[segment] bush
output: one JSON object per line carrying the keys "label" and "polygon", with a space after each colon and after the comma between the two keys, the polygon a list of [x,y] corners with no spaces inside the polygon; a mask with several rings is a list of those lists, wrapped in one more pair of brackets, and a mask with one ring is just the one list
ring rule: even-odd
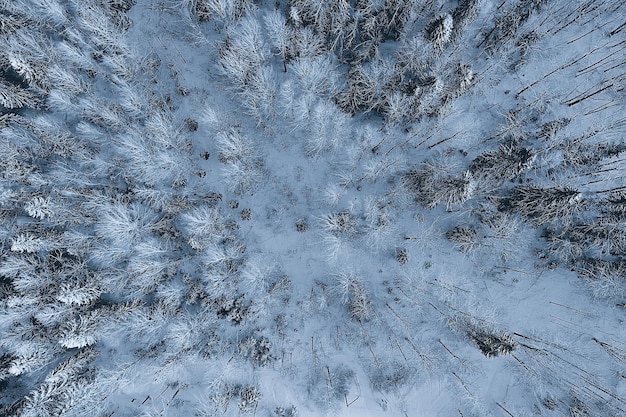
{"label": "bush", "polygon": [[238,343],[239,354],[249,359],[258,366],[266,366],[274,358],[271,354],[271,344],[267,338],[263,337],[257,338],[253,337],[249,337],[242,340]]}
{"label": "bush", "polygon": [[259,401],[262,397],[262,393],[258,388],[254,386],[247,385],[239,388],[239,396],[240,400],[238,404],[239,409],[243,412],[250,412],[256,409],[257,405]]}
{"label": "bush", "polygon": [[356,219],[350,211],[341,211],[343,212],[333,213],[328,215],[323,218],[322,228],[326,232],[336,236],[349,236],[356,233],[357,223]]}
{"label": "bush", "polygon": [[408,263],[409,259],[408,252],[406,248],[397,248],[394,255],[394,259],[401,264],[405,264]]}
{"label": "bush", "polygon": [[371,366],[370,375],[370,381],[372,389],[385,393],[394,392],[401,388],[411,384],[411,382],[415,377],[415,369],[411,368],[405,363],[395,360],[386,360]]}

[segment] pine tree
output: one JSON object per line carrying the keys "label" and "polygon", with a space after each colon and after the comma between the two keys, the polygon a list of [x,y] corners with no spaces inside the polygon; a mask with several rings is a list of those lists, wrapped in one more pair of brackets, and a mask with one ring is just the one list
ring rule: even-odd
{"label": "pine tree", "polygon": [[316,32],[309,27],[302,27],[295,30],[294,45],[295,55],[298,57],[313,57],[322,54],[328,51],[323,38]]}
{"label": "pine tree", "polygon": [[460,36],[461,31],[477,16],[479,9],[481,0],[459,0],[457,7],[454,8],[452,12],[454,36]]}
{"label": "pine tree", "polygon": [[10,37],[6,40],[3,54],[8,64],[21,78],[32,90],[39,94],[45,95],[49,91],[50,85],[49,80],[46,79],[46,69],[52,64],[51,60],[55,55],[52,48],[50,40],[40,32],[30,30],[24,28],[17,31]]}
{"label": "pine tree", "polygon": [[67,282],[62,285],[55,297],[58,300],[65,304],[79,306],[90,305],[99,298],[103,291],[103,290],[92,277],[92,279],[87,278],[85,279],[76,280],[73,282]]}
{"label": "pine tree", "polygon": [[429,23],[425,29],[426,38],[433,43],[434,49],[440,52],[451,39],[454,22],[452,16],[448,13],[446,13]]}
{"label": "pine tree", "polygon": [[220,47],[219,53],[220,57],[219,64],[222,71],[231,81],[236,89],[240,90],[244,90],[256,72],[260,70],[269,59],[271,57],[269,48],[266,43],[261,24],[255,14],[244,16],[236,26],[229,30],[227,37]]}
{"label": "pine tree", "polygon": [[288,26],[285,16],[278,10],[273,10],[266,13],[263,18],[265,26],[271,41],[272,45],[276,50],[276,52],[283,62],[285,73],[287,70],[286,63],[290,61],[295,55],[294,46],[294,32],[292,27]]}
{"label": "pine tree", "polygon": [[535,159],[535,156],[530,149],[517,147],[512,144],[507,145],[501,144],[498,150],[484,153],[475,158],[470,167],[470,172],[476,177],[485,177],[495,182],[495,184],[501,184],[505,181],[514,180],[531,167]]}
{"label": "pine tree", "polygon": [[487,357],[493,357],[510,354],[514,351],[517,345],[512,336],[505,332],[498,334],[475,327],[470,327],[467,331],[468,337],[474,341],[482,353]]}
{"label": "pine tree", "polygon": [[465,253],[469,252],[480,246],[480,238],[476,230],[471,226],[456,226],[454,229],[448,230],[445,234],[446,238],[456,245],[458,249]]}
{"label": "pine tree", "polygon": [[259,126],[268,127],[276,114],[275,109],[275,103],[278,90],[277,91],[276,77],[272,67],[265,66],[253,75],[242,96],[244,104],[247,108],[250,115],[254,117]]}
{"label": "pine tree", "polygon": [[27,90],[13,84],[11,84],[0,78],[0,109],[3,107],[10,110],[18,109],[23,107],[38,108],[38,102],[34,94]]}
{"label": "pine tree", "polygon": [[408,118],[410,113],[410,107],[412,103],[412,99],[400,91],[392,91],[386,96],[383,111],[385,122],[386,123],[392,126],[400,124]]}
{"label": "pine tree", "polygon": [[12,358],[8,366],[7,373],[13,376],[18,376],[34,372],[43,368],[48,365],[53,358],[54,353],[47,344],[39,342],[26,342],[7,347],[12,354]]}
{"label": "pine tree", "polygon": [[528,185],[514,187],[510,196],[504,198],[499,202],[498,209],[502,211],[516,212],[526,218],[538,227],[549,223],[567,223],[571,222],[574,214],[582,208],[583,201],[578,190],[570,188],[558,188],[556,187],[544,188],[534,185]]}
{"label": "pine tree", "polygon": [[359,279],[355,275],[347,273],[341,273],[336,276],[336,285],[334,290],[340,298],[340,301],[344,304],[348,304],[348,309],[352,317],[362,322],[368,319],[372,313],[373,309],[373,305],[367,291]]}
{"label": "pine tree", "polygon": [[104,324],[105,318],[101,311],[95,310],[88,313],[78,314],[71,319],[63,323],[59,340],[59,344],[64,347],[69,349],[74,348],[82,348],[93,345],[101,337],[100,332]]}
{"label": "pine tree", "polygon": [[12,252],[27,253],[37,253],[49,249],[51,246],[50,242],[46,239],[29,233],[22,233],[15,236],[12,240],[10,249]]}

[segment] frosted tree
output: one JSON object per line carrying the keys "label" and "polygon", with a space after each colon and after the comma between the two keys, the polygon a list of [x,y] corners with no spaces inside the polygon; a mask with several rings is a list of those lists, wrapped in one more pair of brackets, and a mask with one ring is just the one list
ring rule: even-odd
{"label": "frosted tree", "polygon": [[221,27],[228,29],[235,24],[247,13],[254,9],[254,3],[249,0],[195,0],[195,11],[198,17],[202,20],[207,20],[212,19]]}
{"label": "frosted tree", "polygon": [[432,208],[441,203],[445,204],[447,211],[454,205],[461,205],[473,196],[477,188],[476,182],[472,174],[468,171],[461,175],[446,175],[445,172],[438,172],[435,166],[427,163],[424,168],[412,170],[403,175],[403,184],[409,191],[413,193],[417,202]]}
{"label": "frosted tree", "polygon": [[457,37],[461,35],[461,31],[478,15],[480,4],[481,6],[481,0],[460,0],[457,6],[453,9],[451,14],[453,19],[453,36]]}
{"label": "frosted tree", "polygon": [[273,118],[275,117],[275,103],[278,89],[274,72],[271,67],[267,66],[261,69],[256,73],[252,77],[242,96],[244,104],[247,108],[250,115],[256,119],[259,126],[269,127]]}
{"label": "frosted tree", "polygon": [[296,29],[294,36],[294,49],[297,57],[313,57],[324,53],[328,51],[328,49],[325,44],[324,40],[321,35],[314,31],[309,27],[304,27]]}
{"label": "frosted tree", "polygon": [[[124,132],[130,123],[122,107],[91,96],[87,97],[83,97],[78,100],[78,105],[81,110],[81,114],[85,120],[111,133],[119,133]],[[69,107],[72,108],[71,99],[67,98],[62,98],[69,101]]]}
{"label": "frosted tree", "polygon": [[445,233],[446,238],[459,248],[462,252],[466,253],[471,251],[475,249],[481,245],[480,238],[475,228],[471,226],[457,226],[450,230]]}
{"label": "frosted tree", "polygon": [[98,299],[103,291],[94,278],[90,277],[91,278],[80,279],[76,279],[75,282],[67,282],[62,285],[55,297],[58,300],[65,304],[77,306],[81,306],[90,305]]}
{"label": "frosted tree", "polygon": [[41,251],[45,251],[51,247],[51,243],[46,239],[33,234],[26,233],[22,233],[15,236],[12,240],[10,250],[14,252],[25,253],[37,253]]}
{"label": "frosted tree", "polygon": [[263,19],[273,48],[275,48],[277,54],[283,62],[284,71],[287,71],[286,63],[294,56],[294,31],[287,23],[286,16],[278,10],[273,10],[266,13]]}
{"label": "frosted tree", "polygon": [[27,107],[34,108],[38,107],[38,102],[34,94],[27,90],[13,84],[11,84],[0,78],[0,108],[2,107],[11,110]]}
{"label": "frosted tree", "polygon": [[88,347],[79,350],[74,354],[64,361],[62,362],[47,375],[44,382],[48,384],[56,384],[61,383],[66,384],[79,376],[81,371],[82,371],[94,361],[99,355],[98,350]]}
{"label": "frosted tree", "polygon": [[361,111],[366,112],[374,110],[378,111],[382,110],[385,102],[386,95],[391,91],[396,80],[393,77],[393,68],[389,61],[382,60],[375,60],[362,65],[353,66],[348,75],[348,88],[339,95],[338,103],[343,110],[351,114]]}
{"label": "frosted tree", "polygon": [[389,250],[388,246],[398,231],[394,226],[394,214],[390,202],[370,198],[365,201],[364,215],[366,222],[366,242],[369,247],[376,252],[384,249]]}
{"label": "frosted tree", "polygon": [[609,260],[594,258],[583,258],[574,265],[574,270],[583,278],[587,281],[592,291],[594,296],[600,299],[608,299],[619,304],[626,302],[626,289],[624,285],[623,277],[626,272],[626,263],[622,260]]}
{"label": "frosted tree", "polygon": [[14,280],[21,276],[26,277],[27,283],[25,290],[38,287],[36,275],[36,271],[40,266],[38,258],[32,255],[23,255],[21,256],[13,256],[7,257],[0,262],[0,274],[8,279]]}
{"label": "frosted tree", "polygon": [[[403,41],[401,46],[397,53],[396,64],[395,62],[396,72],[399,74],[401,82],[410,82],[412,77],[422,78],[431,71],[432,62],[434,59],[434,50],[432,46],[424,36],[417,35]],[[410,77],[409,80],[405,78]]]}
{"label": "frosted tree", "polygon": [[497,185],[501,184],[505,181],[516,179],[524,172],[530,168],[535,160],[535,156],[532,151],[526,148],[514,146],[513,144],[503,144],[495,151],[484,153],[475,158],[470,167],[470,172],[476,177],[485,177],[492,181]]}
{"label": "frosted tree", "polygon": [[220,68],[223,72],[232,82],[235,88],[239,90],[245,89],[247,84],[255,74],[264,65],[271,55],[270,49],[266,43],[261,23],[255,14],[248,14],[234,27],[229,30],[227,37],[220,47],[219,54],[220,57],[219,62]]}
{"label": "frosted tree", "polygon": [[334,290],[340,298],[341,302],[348,305],[348,309],[352,317],[361,322],[367,320],[371,315],[373,311],[373,306],[368,293],[360,280],[355,275],[347,273],[341,273],[336,276],[336,284]]}
{"label": "frosted tree", "polygon": [[204,22],[210,20],[212,16],[212,12],[206,0],[194,0],[196,1],[191,1],[189,5],[192,13],[201,21],[199,22]]}
{"label": "frosted tree", "polygon": [[310,135],[305,138],[304,149],[307,155],[313,157],[318,157],[327,152],[332,152],[345,137],[345,132],[348,125],[348,121],[346,116],[340,112],[335,104],[329,100],[320,100],[315,103],[311,109],[308,121],[308,130]]}
{"label": "frosted tree", "polygon": [[458,63],[455,71],[456,85],[455,91],[454,95],[458,96],[462,94],[468,90],[473,84],[475,77],[475,75],[470,65],[466,64]]}
{"label": "frosted tree", "polygon": [[392,126],[400,124],[410,116],[410,108],[412,104],[412,98],[399,91],[392,91],[387,96],[384,105],[384,109],[383,113],[385,118],[386,123]]}
{"label": "frosted tree", "polygon": [[97,352],[88,348],[79,351],[74,355],[61,363],[47,375],[42,384],[36,389],[30,392],[19,405],[19,416],[40,416],[47,415],[64,416],[79,415],[86,412],[91,412],[102,409],[102,403],[96,399],[102,396],[102,386],[98,387],[85,371],[97,356]]}
{"label": "frosted tree", "polygon": [[434,117],[442,115],[447,103],[448,95],[447,87],[443,79],[438,76],[429,76],[422,81],[422,87],[419,86],[414,90],[412,99],[413,99],[411,110],[412,114],[412,119],[417,120],[423,116]]}
{"label": "frosted tree", "polygon": [[250,142],[250,139],[246,137],[236,128],[229,128],[228,130],[218,132],[217,141],[220,151],[218,158],[219,162],[224,164],[222,171],[224,180],[229,190],[237,194],[242,194],[253,190],[259,183],[263,177],[263,161],[260,155]]}
{"label": "frosted tree", "polygon": [[130,25],[130,20],[126,14],[137,2],[137,0],[105,0],[102,5],[105,10],[111,17],[111,19],[116,25],[125,29],[128,29]]}
{"label": "frosted tree", "polygon": [[94,227],[97,235],[125,247],[133,243],[141,236],[149,232],[151,224],[156,220],[157,216],[146,206],[136,203],[131,205],[127,205],[120,201],[115,201],[108,203],[102,203],[102,196],[94,196],[94,203],[100,207],[99,214],[99,219]]}
{"label": "frosted tree", "polygon": [[11,360],[7,365],[7,374],[14,376],[18,376],[28,374],[40,370],[49,364],[53,358],[55,351],[51,350],[49,345],[39,341],[35,342],[16,343],[11,346],[7,346],[11,356]]}
{"label": "frosted tree", "polygon": [[507,333],[497,333],[475,327],[470,327],[467,331],[468,337],[474,341],[481,352],[487,357],[492,357],[510,354],[515,350],[517,344],[511,335]]}
{"label": "frosted tree", "polygon": [[46,77],[46,69],[52,64],[51,60],[54,55],[50,41],[40,33],[23,28],[18,30],[8,38],[4,44],[5,48],[2,54],[8,64],[30,88],[39,94],[45,95],[49,90],[50,84]]}
{"label": "frosted tree", "polygon": [[290,68],[292,68],[296,78],[296,87],[300,94],[312,97],[314,96],[321,97],[333,97],[337,93],[339,76],[336,69],[337,65],[331,53],[325,53],[318,55],[301,57],[293,62]]}
{"label": "frosted tree", "polygon": [[80,212],[71,208],[63,199],[61,195],[48,194],[50,195],[38,195],[27,201],[24,207],[29,216],[39,220],[44,220],[49,223],[55,225],[75,224],[84,219]]}
{"label": "frosted tree", "polygon": [[220,212],[215,207],[211,207],[207,205],[201,205],[195,207],[191,210],[184,213],[180,216],[183,231],[187,237],[188,242],[192,248],[200,251],[226,234],[224,220]]}
{"label": "frosted tree", "polygon": [[[2,34],[8,35],[12,33],[25,26],[28,22],[21,16],[16,14],[6,13],[2,13],[0,16],[0,30]],[[1,5],[7,9],[8,12],[9,7],[16,7],[18,2],[11,2],[7,4],[7,2],[3,2]],[[11,11],[15,11],[18,9],[14,9]]]}
{"label": "frosted tree", "polygon": [[135,295],[147,294],[153,292],[161,281],[170,278],[174,275],[177,262],[176,257],[172,254],[172,250],[156,239],[146,239],[137,245],[136,245],[128,262],[126,269],[130,279],[125,289]]}
{"label": "frosted tree", "polygon": [[81,348],[95,344],[100,336],[100,330],[103,325],[104,319],[102,312],[95,310],[90,313],[79,315],[64,323],[62,327],[59,339],[60,345],[66,348]]}
{"label": "frosted tree", "polygon": [[51,65],[47,70],[47,77],[54,86],[55,89],[62,90],[73,99],[74,99],[80,95],[89,93],[91,87],[85,82],[81,76],[81,74],[76,71],[69,70],[59,65]]}
{"label": "frosted tree", "polygon": [[430,22],[425,29],[426,38],[433,43],[435,50],[441,51],[451,39],[454,22],[452,16],[448,12]]}
{"label": "frosted tree", "polygon": [[257,387],[253,386],[246,385],[239,389],[239,400],[238,405],[239,409],[243,412],[250,412],[256,409],[257,405],[259,401],[262,397],[262,393]]}
{"label": "frosted tree", "polygon": [[572,221],[574,215],[581,210],[584,202],[579,191],[571,188],[559,188],[555,187],[543,188],[536,185],[526,185],[513,188],[511,195],[502,199],[498,205],[498,210],[505,211],[515,212],[526,218],[534,224],[538,226],[550,223],[557,223],[566,224]]}
{"label": "frosted tree", "polygon": [[130,58],[129,54],[128,45],[123,38],[125,29],[117,24],[121,22],[113,21],[104,8],[100,7],[89,7],[89,2],[80,2],[73,0],[78,11],[76,21],[88,35],[89,42],[94,44],[100,49],[94,56],[98,60],[102,61],[106,55],[110,56],[115,55],[117,56],[116,60],[126,58]]}

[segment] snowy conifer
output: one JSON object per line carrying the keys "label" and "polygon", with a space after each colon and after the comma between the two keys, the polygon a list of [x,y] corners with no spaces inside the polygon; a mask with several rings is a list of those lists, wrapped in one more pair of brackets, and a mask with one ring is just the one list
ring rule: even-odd
{"label": "snowy conifer", "polygon": [[48,92],[50,85],[46,77],[46,69],[51,63],[51,59],[55,55],[50,44],[50,41],[39,33],[28,30],[25,28],[17,31],[16,33],[9,37],[5,45],[4,55],[9,65],[22,79],[28,83],[29,87],[40,93]]}
{"label": "snowy conifer", "polygon": [[226,76],[230,78],[236,89],[244,89],[251,78],[263,65],[271,56],[269,48],[265,42],[262,27],[256,15],[246,15],[238,24],[238,25],[230,30],[227,38],[220,47],[220,68]]}
{"label": "snowy conifer", "polygon": [[529,149],[525,148],[519,148],[511,144],[507,145],[502,144],[497,151],[490,152],[486,152],[478,156],[472,163],[470,170],[475,177],[486,177],[498,184],[508,180],[513,180],[525,171],[529,169],[535,159],[535,157]]}
{"label": "snowy conifer", "polygon": [[293,29],[287,25],[287,21],[283,13],[278,10],[273,10],[266,13],[263,19],[273,47],[276,49],[278,55],[284,63],[288,62],[293,56],[294,41],[293,38],[294,36]]}
{"label": "snowy conifer", "polygon": [[453,18],[449,13],[445,13],[429,23],[425,30],[426,38],[433,43],[435,50],[441,51],[450,40],[451,38],[453,27]]}
{"label": "snowy conifer", "polygon": [[347,304],[351,316],[360,321],[364,321],[371,315],[373,307],[367,291],[358,278],[354,274],[348,273],[341,273],[336,276],[336,285],[334,290],[339,297],[342,303]]}
{"label": "snowy conifer", "polygon": [[470,326],[467,330],[467,334],[476,344],[482,353],[487,357],[493,357],[510,354],[515,350],[517,344],[511,335],[505,332],[497,333],[482,329],[475,326]]}
{"label": "snowy conifer", "polygon": [[16,85],[8,83],[0,78],[0,107],[3,107],[7,109],[16,109],[26,107],[36,108],[38,104],[36,97],[33,93]]}
{"label": "snowy conifer", "polygon": [[43,237],[39,237],[35,235],[27,233],[23,233],[16,236],[12,239],[11,247],[11,251],[16,252],[25,253],[36,253],[42,250],[47,250],[50,246],[50,242]]}
{"label": "snowy conifer", "polygon": [[88,280],[84,280],[83,282],[79,281],[71,283],[67,282],[62,285],[59,291],[55,296],[56,299],[66,304],[79,306],[84,305],[88,305],[97,300],[102,292],[102,289],[95,282]]}
{"label": "snowy conifer", "polygon": [[98,357],[99,353],[96,349],[88,347],[80,350],[57,366],[54,370],[47,375],[45,379],[45,383],[50,384],[65,384],[75,379],[80,373],[83,370]]}
{"label": "snowy conifer", "polygon": [[267,127],[275,116],[275,103],[277,92],[276,78],[272,67],[265,66],[253,75],[248,86],[242,94],[243,100],[248,110],[249,114],[253,116],[257,121],[258,125]]}
{"label": "snowy conifer", "polygon": [[412,102],[411,98],[399,91],[393,91],[386,95],[383,110],[386,123],[393,125],[399,124],[408,118],[410,114],[410,109]]}
{"label": "snowy conifer", "polygon": [[100,337],[100,331],[104,318],[98,310],[91,311],[93,312],[81,314],[63,323],[59,340],[60,345],[66,348],[81,348],[93,345]]}
{"label": "snowy conifer", "polygon": [[10,375],[17,376],[35,371],[42,368],[50,362],[53,353],[46,344],[38,342],[29,342],[21,344],[16,350],[16,346],[12,346],[10,347],[15,356],[8,365],[8,372]]}
{"label": "snowy conifer", "polygon": [[558,188],[556,187],[544,188],[534,185],[528,185],[524,186],[518,186],[513,189],[511,195],[502,199],[499,204],[498,208],[502,211],[509,211],[516,212],[529,220],[536,225],[544,225],[552,222],[563,223],[567,223],[571,221],[574,214],[582,208],[583,201],[579,191],[571,188]]}

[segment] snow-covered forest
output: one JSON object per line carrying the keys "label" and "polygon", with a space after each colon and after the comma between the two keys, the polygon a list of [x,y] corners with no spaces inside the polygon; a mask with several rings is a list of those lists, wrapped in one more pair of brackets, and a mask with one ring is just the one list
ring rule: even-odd
{"label": "snow-covered forest", "polygon": [[0,0],[0,416],[73,416],[444,417],[616,417],[626,415],[626,2],[613,0]]}

